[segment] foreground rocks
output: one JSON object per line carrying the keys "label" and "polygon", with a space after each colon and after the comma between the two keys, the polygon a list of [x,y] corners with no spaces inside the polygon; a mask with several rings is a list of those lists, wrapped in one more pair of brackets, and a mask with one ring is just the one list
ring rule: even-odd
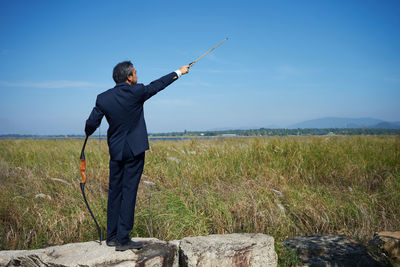
{"label": "foreground rocks", "polygon": [[370,255],[365,247],[354,240],[343,235],[325,235],[323,236],[306,236],[290,239],[283,242],[284,246],[294,249],[297,253],[304,266],[361,266],[359,267],[387,266],[386,264],[379,262]]}
{"label": "foreground rocks", "polygon": [[[31,267],[80,267],[135,266],[152,267],[161,266],[166,267],[171,266],[176,267],[181,266],[185,267],[238,266],[244,267],[251,266],[277,266],[277,255],[274,249],[274,239],[268,235],[260,234],[228,234],[191,237],[166,242],[153,238],[134,238],[133,241],[143,241],[144,247],[139,250],[130,250],[123,252],[116,252],[114,247],[109,247],[104,244],[100,246],[98,242],[89,242],[70,244],[45,248],[37,250],[7,251],[0,251],[0,267],[26,266]],[[368,249],[353,239],[342,235],[325,235],[297,237],[283,242],[284,246],[294,249],[299,257],[300,266],[400,266],[400,232],[381,232],[376,234],[369,244]]]}
{"label": "foreground rocks", "polygon": [[268,235],[260,234],[230,234],[226,235],[215,235],[192,237],[183,238],[180,244],[180,264],[185,267],[200,266],[261,266],[259,267],[277,266],[277,255],[274,249],[274,239]]}
{"label": "foreground rocks", "polygon": [[228,235],[215,235],[196,237],[190,237],[179,240],[167,242],[152,238],[134,238],[133,241],[140,241],[144,242],[144,247],[139,250],[129,250],[122,252],[116,252],[114,247],[109,247],[104,244],[100,246],[98,242],[91,242],[77,243],[51,247],[37,250],[9,251],[0,251],[0,266],[15,267],[13,266],[42,267],[82,267],[103,266],[101,267],[114,266],[135,266],[152,267],[161,266],[165,267],[170,266],[176,267],[181,266],[195,266],[199,267],[206,266],[277,266],[277,256],[274,250],[274,238],[263,234],[230,234]]}
{"label": "foreground rocks", "polygon": [[178,267],[178,255],[176,246],[160,240],[152,238],[135,238],[134,241],[140,241],[144,242],[143,248],[139,250],[129,250],[122,252],[116,252],[115,248],[106,246],[106,244],[101,245],[97,242],[93,242],[76,243],[46,248],[46,249],[18,251],[0,251],[0,266],[14,267],[15,266],[38,267],[57,267],[72,266],[76,267],[81,266],[89,267],[94,266],[147,266],[174,266]]}
{"label": "foreground rocks", "polygon": [[400,266],[400,232],[380,232],[374,234],[374,238],[370,242],[369,244],[373,251],[377,253],[377,255],[381,257],[388,262],[389,262],[394,266]]}

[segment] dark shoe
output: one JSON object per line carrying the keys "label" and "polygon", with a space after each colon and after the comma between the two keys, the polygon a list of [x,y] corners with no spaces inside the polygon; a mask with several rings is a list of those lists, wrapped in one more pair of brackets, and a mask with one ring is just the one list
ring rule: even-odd
{"label": "dark shoe", "polygon": [[143,243],[141,242],[135,242],[131,240],[127,243],[122,245],[120,244],[119,243],[116,247],[116,251],[124,251],[130,249],[139,249],[143,247]]}
{"label": "dark shoe", "polygon": [[120,245],[119,240],[118,242],[117,238],[114,238],[108,241],[108,239],[106,242],[107,246],[114,247]]}

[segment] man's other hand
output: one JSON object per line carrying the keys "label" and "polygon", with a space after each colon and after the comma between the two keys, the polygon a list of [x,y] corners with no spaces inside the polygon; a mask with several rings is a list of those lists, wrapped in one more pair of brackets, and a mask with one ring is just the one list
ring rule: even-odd
{"label": "man's other hand", "polygon": [[181,67],[180,68],[179,70],[181,71],[182,75],[187,74],[189,71],[189,65],[185,65]]}

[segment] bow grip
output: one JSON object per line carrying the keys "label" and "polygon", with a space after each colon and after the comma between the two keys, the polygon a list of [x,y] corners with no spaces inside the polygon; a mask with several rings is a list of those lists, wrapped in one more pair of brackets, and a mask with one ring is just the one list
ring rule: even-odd
{"label": "bow grip", "polygon": [[81,163],[80,170],[81,176],[82,178],[81,183],[85,183],[86,181],[86,172],[85,174],[86,167],[86,163],[85,159],[81,159]]}

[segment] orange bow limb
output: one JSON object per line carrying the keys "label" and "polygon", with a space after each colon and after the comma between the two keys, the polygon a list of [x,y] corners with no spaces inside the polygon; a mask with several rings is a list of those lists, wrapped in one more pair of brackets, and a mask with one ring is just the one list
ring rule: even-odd
{"label": "orange bow limb", "polygon": [[86,163],[85,159],[81,159],[80,173],[82,178],[81,181],[81,183],[85,183],[87,178],[86,175],[85,171],[86,169]]}

